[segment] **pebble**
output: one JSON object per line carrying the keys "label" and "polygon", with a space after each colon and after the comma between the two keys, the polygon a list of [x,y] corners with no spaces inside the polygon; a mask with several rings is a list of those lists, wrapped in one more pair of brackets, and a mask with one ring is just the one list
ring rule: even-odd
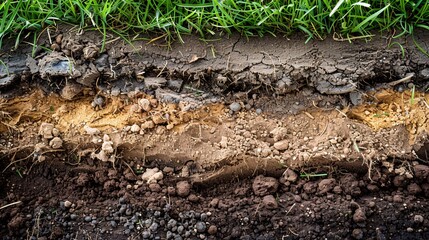
{"label": "pebble", "polygon": [[287,181],[292,182],[294,182],[298,179],[298,175],[292,170],[288,168],[288,169],[285,170],[282,175],[280,181],[281,183],[285,183]]}
{"label": "pebble", "polygon": [[153,222],[149,228],[151,232],[156,232],[159,226],[158,223],[154,222],[154,224]]}
{"label": "pebble", "polygon": [[198,233],[202,233],[206,231],[206,224],[203,222],[197,222],[195,226],[195,230],[196,229]]}
{"label": "pebble", "polygon": [[142,110],[146,111],[147,112],[151,110],[151,104],[149,100],[144,98],[140,99],[139,98],[138,104]]}
{"label": "pebble", "polygon": [[71,214],[70,217],[71,220],[76,220],[77,219],[77,215],[75,214]]}
{"label": "pebble", "polygon": [[170,219],[167,224],[167,228],[170,229],[174,228],[175,226],[176,228],[177,222],[175,219]]}
{"label": "pebble", "polygon": [[54,126],[53,124],[47,123],[42,123],[40,126],[39,131],[39,135],[43,135],[41,136],[46,139],[50,139],[53,138],[53,133],[52,133]]}
{"label": "pebble", "polygon": [[143,239],[149,239],[150,237],[150,233],[147,231],[143,231],[142,234]]}
{"label": "pebble", "polygon": [[414,218],[414,222],[419,223],[423,223],[424,221],[424,217],[421,215],[415,215]]}
{"label": "pebble", "polygon": [[274,148],[280,151],[287,150],[289,147],[289,141],[287,140],[281,140],[283,141],[279,141],[275,143],[274,144]]}
{"label": "pebble", "polygon": [[116,221],[115,222],[114,220],[110,221],[111,228],[112,227],[114,228],[118,226],[117,225]]}
{"label": "pebble", "polygon": [[136,133],[140,131],[140,126],[136,124],[133,124],[130,129],[132,131],[130,132]]}
{"label": "pebble", "polygon": [[69,208],[71,207],[72,203],[70,201],[66,200],[64,203],[64,207]]}
{"label": "pebble", "polygon": [[90,216],[85,216],[84,220],[87,222],[91,222],[92,221],[92,217]]}
{"label": "pebble", "polygon": [[240,103],[236,102],[234,102],[229,105],[230,110],[234,111],[232,112],[237,112],[241,110],[241,106]]}
{"label": "pebble", "polygon": [[101,108],[103,107],[105,102],[104,98],[100,96],[96,96],[93,101],[92,104],[93,107],[96,108]]}

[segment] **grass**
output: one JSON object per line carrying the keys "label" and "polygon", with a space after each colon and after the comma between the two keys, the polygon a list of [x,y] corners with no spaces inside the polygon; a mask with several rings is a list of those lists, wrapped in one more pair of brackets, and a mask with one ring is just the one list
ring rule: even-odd
{"label": "grass", "polygon": [[246,36],[279,35],[288,35],[298,32],[302,32],[308,36],[307,41],[314,39],[323,39],[330,35],[335,34],[347,39],[353,39],[372,36],[369,32],[378,31],[390,31],[394,33],[394,38],[413,33],[417,28],[429,30],[429,4],[427,0],[399,0],[395,1],[381,0],[314,0],[290,1],[274,0],[270,1],[258,0],[110,0],[7,0],[0,4],[0,43],[6,37],[15,37],[17,43],[24,37],[42,30],[48,26],[61,22],[76,24],[83,28],[94,28],[100,31],[105,37],[107,31],[111,31],[127,39],[140,33],[155,32],[163,34],[170,40],[177,39],[182,42],[182,34],[198,34],[203,38],[218,32],[230,34],[234,31]]}

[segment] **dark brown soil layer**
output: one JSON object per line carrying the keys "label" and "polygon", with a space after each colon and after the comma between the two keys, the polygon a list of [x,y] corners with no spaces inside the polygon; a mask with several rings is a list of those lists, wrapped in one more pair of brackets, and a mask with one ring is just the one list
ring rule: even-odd
{"label": "dark brown soil layer", "polygon": [[[60,159],[65,157],[58,154],[53,160],[32,166],[30,174],[24,177],[17,175],[18,171],[7,171],[1,175],[1,205],[17,201],[22,203],[0,210],[0,233],[3,239],[167,239],[167,233],[173,239],[388,239],[427,239],[429,235],[429,185],[428,180],[429,166],[419,164],[411,166],[417,177],[410,180],[381,166],[375,166],[376,174],[369,180],[367,175],[352,173],[340,169],[322,178],[297,176],[289,169],[282,177],[258,176],[211,186],[188,186],[188,178],[179,177],[185,166],[192,170],[192,165],[163,168],[164,179],[155,183],[136,185],[137,178],[129,169],[135,168],[139,161],[131,161],[128,166],[121,162],[115,170],[108,165],[97,162],[83,162],[77,167],[64,164]],[[156,162],[145,162],[149,165],[156,166]],[[22,170],[31,166],[20,165]],[[326,169],[320,168],[319,172],[326,172]]]}

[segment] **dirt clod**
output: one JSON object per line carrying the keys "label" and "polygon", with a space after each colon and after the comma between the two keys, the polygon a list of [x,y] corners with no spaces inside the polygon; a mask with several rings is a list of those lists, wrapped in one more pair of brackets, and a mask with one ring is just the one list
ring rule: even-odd
{"label": "dirt clod", "polygon": [[276,209],[278,208],[278,204],[276,200],[273,195],[267,195],[263,197],[263,205],[268,209]]}
{"label": "dirt clod", "polygon": [[189,182],[185,181],[181,181],[176,184],[176,192],[178,196],[182,197],[186,197],[190,194],[191,188],[191,184]]}
{"label": "dirt clod", "polygon": [[277,190],[279,184],[277,180],[278,179],[276,179],[272,177],[266,177],[262,175],[260,175],[255,178],[253,182],[252,187],[254,194],[260,196],[264,196],[268,194],[274,194]]}
{"label": "dirt clod", "polygon": [[422,180],[426,180],[429,175],[429,167],[425,165],[418,164],[414,166],[414,172],[417,179]]}
{"label": "dirt clod", "polygon": [[353,215],[353,221],[357,223],[361,223],[366,221],[366,217],[365,212],[362,208],[358,208]]}

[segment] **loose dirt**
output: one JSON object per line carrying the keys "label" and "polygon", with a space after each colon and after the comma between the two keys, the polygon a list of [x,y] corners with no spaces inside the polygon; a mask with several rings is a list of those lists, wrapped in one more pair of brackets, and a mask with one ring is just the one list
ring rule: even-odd
{"label": "loose dirt", "polygon": [[[3,54],[1,67],[0,174],[0,234],[3,239],[316,239],[428,239],[428,199],[429,194],[428,137],[429,96],[426,92],[429,64],[427,58],[405,39],[399,39],[405,50],[403,56],[400,48],[384,48],[390,39],[380,38],[368,43],[356,42],[352,44],[330,40],[305,45],[301,39],[267,38],[248,40],[235,36],[206,44],[192,37],[186,38],[186,44],[175,43],[168,47],[162,47],[162,39],[133,42],[133,46],[122,43],[117,39],[108,39],[105,52],[101,52],[100,36],[93,33],[76,34],[74,29],[58,28],[55,33],[40,37],[40,49],[26,46]],[[426,32],[416,35],[417,42],[428,38]]]}

